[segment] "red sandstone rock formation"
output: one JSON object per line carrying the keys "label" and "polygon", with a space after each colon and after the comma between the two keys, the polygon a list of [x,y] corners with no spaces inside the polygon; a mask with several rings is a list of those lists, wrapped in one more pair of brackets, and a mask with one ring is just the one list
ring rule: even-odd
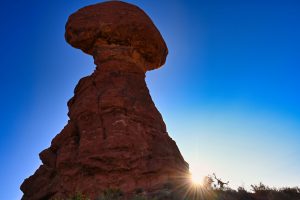
{"label": "red sandstone rock formation", "polygon": [[39,154],[43,163],[35,173],[24,181],[20,188],[24,193],[23,200],[36,200],[56,198],[64,198],[79,191],[94,199],[104,190],[108,188],[119,188],[127,194],[133,193],[136,188],[141,188],[148,192],[152,192],[161,188],[167,183],[177,183],[180,179],[188,174],[188,165],[184,160],[175,143],[169,136],[161,115],[154,105],[145,82],[145,71],[158,68],[164,64],[167,54],[167,48],[163,39],[149,17],[138,7],[122,2],[112,1],[82,8],[70,16],[66,25],[66,40],[73,46],[93,56],[97,66],[95,71],[90,75],[81,79],[75,89],[73,98],[69,100],[68,105],[69,111],[68,115],[70,119],[62,131],[53,139],[50,147]]}

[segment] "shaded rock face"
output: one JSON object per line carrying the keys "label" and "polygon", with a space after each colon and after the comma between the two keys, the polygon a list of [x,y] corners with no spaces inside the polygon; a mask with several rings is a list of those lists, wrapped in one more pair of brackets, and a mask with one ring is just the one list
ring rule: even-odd
{"label": "shaded rock face", "polygon": [[169,137],[161,115],[154,105],[145,82],[145,72],[159,67],[164,64],[167,53],[167,48],[162,37],[148,16],[137,7],[126,3],[113,1],[89,6],[81,9],[69,17],[66,27],[66,40],[73,46],[93,56],[97,67],[91,75],[81,79],[75,88],[74,97],[69,100],[68,105],[69,111],[68,115],[70,119],[65,127],[51,142],[51,146],[40,153],[40,158],[43,163],[35,173],[24,181],[20,188],[24,194],[22,200],[34,200],[60,198],[64,198],[79,191],[94,199],[104,190],[110,188],[119,188],[126,194],[132,194],[137,188],[141,188],[147,192],[152,192],[163,188],[165,184],[178,184],[188,175],[188,165],[184,160],[175,142]]}

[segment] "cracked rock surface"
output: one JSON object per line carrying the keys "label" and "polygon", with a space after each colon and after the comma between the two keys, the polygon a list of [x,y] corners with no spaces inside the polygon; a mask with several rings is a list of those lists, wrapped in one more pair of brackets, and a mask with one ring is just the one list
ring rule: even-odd
{"label": "cracked rock surface", "polygon": [[73,46],[80,49],[94,57],[96,68],[92,74],[81,79],[74,90],[74,96],[68,102],[69,114],[69,121],[62,131],[52,140],[51,146],[40,153],[42,164],[33,175],[26,179],[21,186],[23,193],[22,200],[36,200],[60,198],[64,198],[79,191],[94,199],[106,189],[111,188],[119,188],[126,194],[132,194],[136,189],[141,188],[147,192],[153,192],[162,188],[167,184],[176,184],[188,174],[188,165],[184,160],[176,144],[169,136],[161,115],[154,105],[145,82],[145,75],[146,71],[158,68],[165,63],[167,48],[162,37],[148,16],[138,7],[122,2],[112,1],[89,6],[81,9],[70,16],[66,26],[66,40]]}

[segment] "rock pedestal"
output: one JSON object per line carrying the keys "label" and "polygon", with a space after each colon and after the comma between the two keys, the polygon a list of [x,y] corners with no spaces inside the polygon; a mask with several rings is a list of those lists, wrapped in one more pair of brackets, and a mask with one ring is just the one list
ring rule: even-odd
{"label": "rock pedestal", "polygon": [[174,141],[169,137],[161,115],[154,105],[145,82],[145,75],[146,71],[158,68],[164,64],[167,54],[167,48],[162,37],[148,16],[137,7],[123,2],[112,1],[93,5],[81,9],[69,17],[66,27],[66,40],[73,46],[93,56],[97,67],[91,75],[81,79],[75,88],[74,97],[69,100],[68,105],[69,111],[68,115],[70,119],[62,131],[53,139],[50,147],[39,154],[43,163],[35,173],[24,181],[20,188],[24,193],[23,200],[35,200],[59,198],[65,198],[76,192],[81,192],[94,199],[103,191],[109,188],[119,188],[126,194],[130,195],[137,189],[142,189],[147,192],[153,192],[162,188],[167,184],[177,184],[188,175],[188,165],[184,160]]}

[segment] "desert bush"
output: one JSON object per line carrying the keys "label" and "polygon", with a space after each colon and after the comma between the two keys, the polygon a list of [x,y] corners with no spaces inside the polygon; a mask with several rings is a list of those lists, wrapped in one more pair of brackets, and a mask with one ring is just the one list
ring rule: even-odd
{"label": "desert bush", "polygon": [[205,176],[203,182],[203,186],[205,189],[209,189],[207,190],[213,189],[213,185],[214,181],[212,177],[209,175],[207,176]]}
{"label": "desert bush", "polygon": [[66,199],[69,200],[91,200],[89,198],[80,192],[76,192],[75,194],[68,198]]}
{"label": "desert bush", "polygon": [[105,190],[101,196],[96,199],[97,200],[122,200],[123,196],[123,192],[119,189],[114,188],[110,188],[110,189]]}
{"label": "desert bush", "polygon": [[[262,195],[269,193],[272,189],[269,187],[260,182],[259,185],[251,185],[252,190],[255,194]],[[274,188],[273,190],[275,190]]]}
{"label": "desert bush", "polygon": [[130,199],[132,200],[150,200],[146,197],[141,195],[135,195],[135,196]]}
{"label": "desert bush", "polygon": [[295,194],[299,194],[300,192],[300,188],[296,187],[291,188],[287,187],[283,187],[285,188],[280,188],[279,191],[285,193],[294,195]]}

